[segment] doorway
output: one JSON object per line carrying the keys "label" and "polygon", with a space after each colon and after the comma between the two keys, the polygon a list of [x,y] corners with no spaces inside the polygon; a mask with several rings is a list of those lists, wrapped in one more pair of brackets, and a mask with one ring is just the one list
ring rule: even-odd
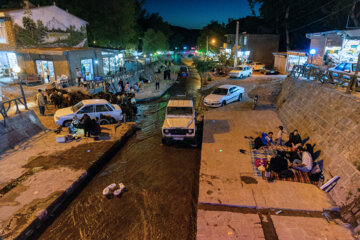
{"label": "doorway", "polygon": [[45,83],[49,83],[50,81],[55,80],[55,76],[54,67],[53,61],[41,60],[36,60],[36,65],[38,74],[43,78]]}

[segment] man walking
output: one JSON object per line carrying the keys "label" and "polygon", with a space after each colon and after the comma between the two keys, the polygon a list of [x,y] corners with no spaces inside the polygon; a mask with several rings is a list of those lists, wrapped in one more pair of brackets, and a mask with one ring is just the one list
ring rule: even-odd
{"label": "man walking", "polygon": [[79,68],[76,68],[76,82],[77,86],[80,86],[80,80],[81,82],[82,75],[81,70],[80,72]]}
{"label": "man walking", "polygon": [[36,103],[38,104],[41,117],[42,116],[44,116],[45,110],[45,104],[46,106],[45,98],[43,94],[41,89],[38,89],[38,92],[36,96]]}

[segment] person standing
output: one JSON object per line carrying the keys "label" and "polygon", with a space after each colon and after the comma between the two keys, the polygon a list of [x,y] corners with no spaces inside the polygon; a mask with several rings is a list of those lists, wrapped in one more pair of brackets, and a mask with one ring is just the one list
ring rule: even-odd
{"label": "person standing", "polygon": [[277,145],[282,145],[283,141],[282,140],[283,130],[283,126],[280,126],[278,127],[279,129],[277,136]]}
{"label": "person standing", "polygon": [[40,115],[43,116],[44,116],[45,112],[45,104],[46,106],[45,96],[43,94],[41,89],[38,89],[38,92],[36,96],[36,102],[39,107]]}
{"label": "person standing", "polygon": [[155,77],[154,81],[155,79],[155,90],[159,90],[160,88],[160,81],[158,76],[156,73]]}
{"label": "person standing", "polygon": [[48,66],[46,69],[46,73],[47,77],[46,75],[47,79],[47,82],[50,83],[50,74]]}
{"label": "person standing", "polygon": [[80,72],[79,68],[76,68],[76,82],[77,86],[80,86],[80,83],[82,75],[81,70]]}
{"label": "person standing", "polygon": [[85,137],[89,137],[91,136],[92,124],[91,118],[86,114],[85,113],[83,117],[84,131]]}

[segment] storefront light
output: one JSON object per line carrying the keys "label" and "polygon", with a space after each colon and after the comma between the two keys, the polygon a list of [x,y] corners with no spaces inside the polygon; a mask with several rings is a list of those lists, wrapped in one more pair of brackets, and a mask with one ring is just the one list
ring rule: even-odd
{"label": "storefront light", "polygon": [[96,58],[94,62],[96,64],[98,64],[99,62]]}
{"label": "storefront light", "polygon": [[21,72],[21,68],[17,65],[15,66],[14,66],[13,70],[16,74],[17,73]]}

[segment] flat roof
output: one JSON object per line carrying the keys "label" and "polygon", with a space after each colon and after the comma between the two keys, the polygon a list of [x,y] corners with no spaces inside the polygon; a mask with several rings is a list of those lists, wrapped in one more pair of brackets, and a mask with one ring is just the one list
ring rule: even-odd
{"label": "flat roof", "polygon": [[307,52],[299,51],[288,51],[286,52],[276,52],[272,54],[275,55],[285,55],[283,56],[292,55],[303,56],[307,56]]}
{"label": "flat roof", "polygon": [[316,37],[326,36],[331,35],[337,35],[344,38],[360,39],[360,28],[355,28],[357,29],[338,30],[334,30],[321,32],[310,33],[306,33],[306,37],[310,39]]}
{"label": "flat roof", "polygon": [[168,107],[193,107],[193,101],[191,100],[176,100],[170,99],[168,103]]}

